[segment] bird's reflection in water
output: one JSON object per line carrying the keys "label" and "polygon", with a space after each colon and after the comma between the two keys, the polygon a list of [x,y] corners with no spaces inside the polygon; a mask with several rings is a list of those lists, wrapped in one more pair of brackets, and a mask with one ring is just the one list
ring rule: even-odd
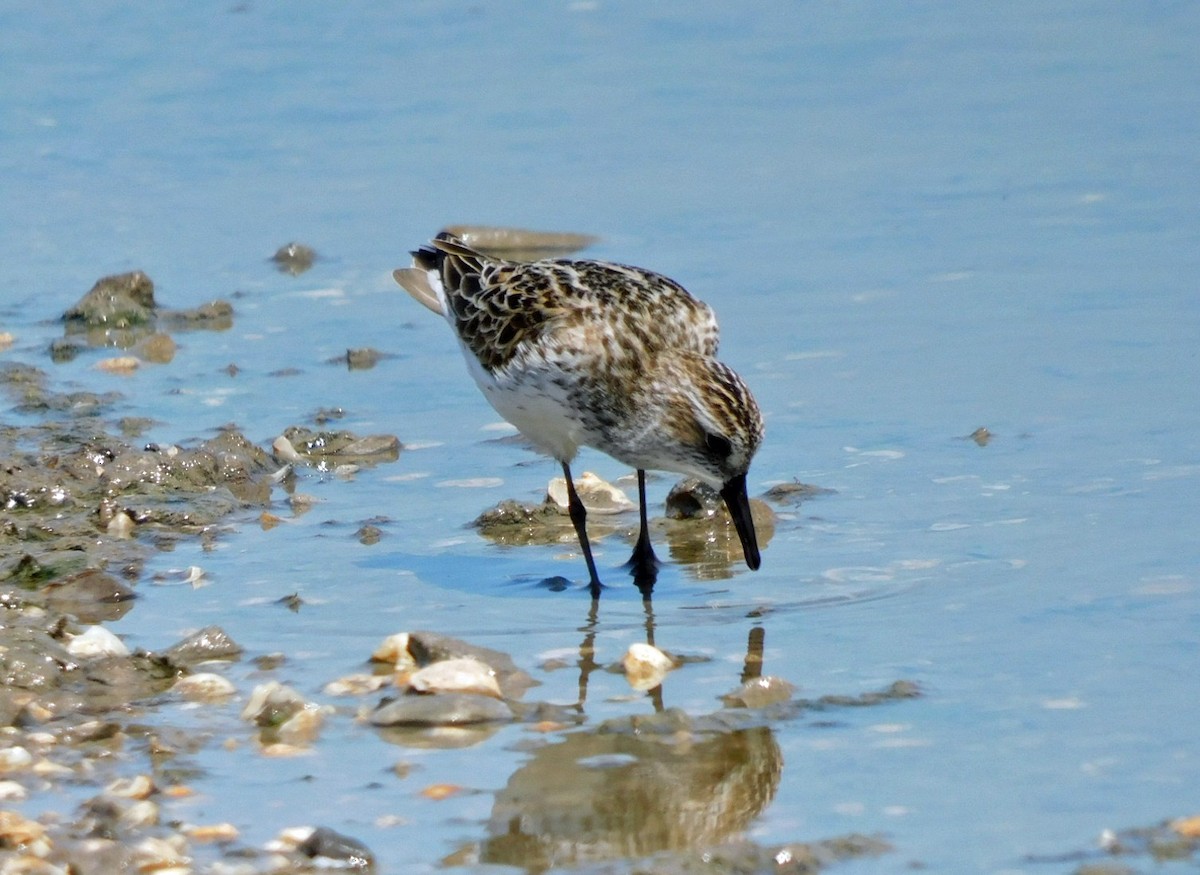
{"label": "bird's reflection in water", "polygon": [[656,720],[655,731],[647,733],[634,719],[606,724],[596,731],[573,734],[536,752],[532,760],[513,774],[498,795],[488,825],[489,835],[477,849],[480,862],[515,865],[537,873],[553,867],[618,858],[639,857],[663,851],[681,850],[717,843],[746,828],[774,797],[782,770],[782,755],[770,729],[762,726],[721,732],[695,732],[690,719],[680,714],[667,714],[672,720]]}
{"label": "bird's reflection in water", "polygon": [[[689,849],[718,843],[744,830],[771,802],[779,785],[783,756],[770,728],[760,725],[749,726],[711,716],[691,717],[680,711],[664,709],[661,685],[647,693],[656,713],[610,720],[588,731],[567,734],[562,741],[537,750],[530,761],[515,772],[497,795],[487,827],[489,835],[469,855],[481,862],[519,866],[533,873],[555,867]],[[580,647],[579,709],[585,706],[588,676],[598,668],[594,650],[598,606],[593,602]],[[751,629],[741,681],[761,674],[764,630],[757,627]],[[654,616],[648,599],[645,603],[647,643],[654,644]]]}

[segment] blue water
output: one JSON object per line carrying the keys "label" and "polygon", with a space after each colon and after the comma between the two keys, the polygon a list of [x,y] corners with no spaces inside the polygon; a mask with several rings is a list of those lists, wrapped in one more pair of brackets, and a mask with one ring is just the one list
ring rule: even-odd
{"label": "blue water", "polygon": [[[191,543],[154,558],[154,569],[202,565],[213,583],[202,589],[139,584],[143,599],[114,629],[137,646],[161,648],[201,624],[220,623],[253,654],[284,652],[283,678],[317,699],[325,681],[357,669],[383,634],[428,627],[506,651],[542,683],[530,697],[574,702],[577,674],[540,669],[545,657],[578,648],[588,604],[581,592],[550,594],[529,581],[583,572],[568,548],[495,548],[464,525],[500,498],[537,499],[556,466],[495,438],[495,416],[472,387],[447,329],[396,289],[389,275],[412,247],[454,221],[599,234],[591,255],[649,266],[677,278],[719,312],[723,357],[746,376],[766,413],[768,438],[751,471],[751,491],[794,478],[837,490],[780,520],[760,572],[706,584],[669,565],[655,595],[660,646],[709,658],[670,675],[664,702],[703,715],[736,683],[749,628],[766,628],[766,667],[811,695],[861,693],[907,677],[926,691],[920,700],[772,724],[784,764],[777,794],[748,830],[761,843],[819,839],[852,831],[886,833],[893,853],[843,870],[1054,871],[1024,859],[1094,847],[1100,833],[1200,811],[1195,662],[1200,620],[1200,305],[1200,161],[1200,7],[1185,3],[823,4],[599,3],[550,4],[7,4],[0,12],[0,328],[17,336],[6,356],[40,365],[65,385],[127,393],[122,413],[154,417],[151,440],[189,441],[232,421],[263,445],[322,406],[345,406],[341,428],[394,434],[418,448],[350,480],[305,473],[298,487],[320,501],[294,519],[279,490],[274,510],[289,522],[265,532],[247,515],[206,551]],[[397,749],[343,714],[304,759],[264,760],[249,745],[205,748],[195,822],[231,820],[256,844],[294,823],[322,823],[364,839],[390,871],[423,871],[484,835],[495,794],[528,759],[529,730],[513,726],[464,751]],[[57,316],[103,274],[145,269],[168,308],[228,297],[238,311],[231,331],[183,334],[175,361],[120,379],[94,370],[100,351],[54,366],[45,353]],[[644,633],[641,603],[620,588],[600,608],[597,660],[610,663]],[[588,721],[651,711],[618,674],[594,674]],[[315,269],[295,279],[276,272],[266,258],[293,238],[318,249]],[[164,719],[202,721],[249,741],[236,704],[200,715],[167,705]],[[395,354],[369,371],[349,371],[328,361],[361,345]],[[600,543],[602,574],[619,583],[625,545]],[[417,792],[435,782],[482,790],[434,804]],[[386,515],[381,543],[363,547],[353,533],[373,516]],[[609,460],[586,454],[578,466],[614,478],[625,472]],[[246,694],[257,676],[249,662],[227,671]],[[309,602],[296,614],[272,602],[295,591]],[[963,438],[982,425],[996,436],[985,448]]]}

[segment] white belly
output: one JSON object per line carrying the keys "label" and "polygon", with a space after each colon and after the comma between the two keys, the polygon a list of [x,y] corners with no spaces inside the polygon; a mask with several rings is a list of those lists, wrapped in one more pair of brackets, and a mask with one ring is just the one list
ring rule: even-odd
{"label": "white belly", "polygon": [[541,451],[560,461],[570,462],[585,439],[582,422],[563,389],[548,378],[548,369],[523,368],[517,376],[502,375],[498,378],[482,367],[468,348],[462,347],[469,372],[493,408],[506,420],[512,424]]}

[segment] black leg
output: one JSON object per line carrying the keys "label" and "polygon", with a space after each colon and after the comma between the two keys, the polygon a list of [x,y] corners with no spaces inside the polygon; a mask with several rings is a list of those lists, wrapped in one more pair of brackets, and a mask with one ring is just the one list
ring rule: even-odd
{"label": "black leg", "polygon": [[645,471],[639,468],[637,472],[638,482],[640,525],[638,537],[630,559],[626,565],[631,571],[635,584],[642,593],[644,598],[649,599],[656,580],[659,563],[654,553],[649,534],[645,485]]}
{"label": "black leg", "polygon": [[599,579],[586,531],[586,510],[576,491],[568,464],[562,461],[562,468],[567,486],[569,515],[577,534],[590,576],[590,585],[591,593],[594,599],[599,597],[602,586]]}

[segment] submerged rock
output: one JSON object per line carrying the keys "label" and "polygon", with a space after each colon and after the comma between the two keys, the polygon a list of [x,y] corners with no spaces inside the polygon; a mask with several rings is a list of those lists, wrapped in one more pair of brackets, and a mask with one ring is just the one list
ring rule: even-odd
{"label": "submerged rock", "polygon": [[[733,567],[743,562],[744,554],[741,543],[723,500],[716,490],[693,478],[679,482],[669,493],[666,502],[666,520],[663,525],[673,559],[683,564],[691,575],[703,580],[729,578]],[[750,507],[759,545],[764,548],[773,537],[776,517],[770,506],[757,499],[750,499]]]}
{"label": "submerged rock", "polygon": [[516,228],[459,224],[448,226],[445,230],[457,236],[470,246],[486,253],[514,261],[534,261],[544,258],[565,256],[595,243],[600,238],[582,233],[540,231]]}
{"label": "submerged rock", "polygon": [[726,707],[755,709],[762,708],[790,700],[796,690],[795,686],[784,679],[772,676],[763,676],[747,680],[736,690],[721,697],[722,701]]}
{"label": "submerged rock", "polygon": [[281,246],[273,255],[271,259],[276,265],[279,271],[293,276],[297,276],[311,269],[317,257],[315,250],[311,247],[305,244],[293,241]]}
{"label": "submerged rock", "polygon": [[154,283],[142,270],[102,278],[75,304],[63,313],[64,322],[92,327],[126,328],[150,322],[154,317],[157,307],[154,297]]}
{"label": "submerged rock", "polygon": [[464,693],[445,693],[437,695],[408,695],[384,702],[369,715],[368,720],[373,725],[381,727],[402,726],[425,727],[452,726],[464,726],[482,723],[512,721],[515,715],[511,707],[504,702],[489,696]]}
{"label": "submerged rock", "polygon": [[787,505],[798,504],[811,498],[826,495],[836,494],[836,490],[794,481],[774,485],[764,493],[763,497],[778,504]]}
{"label": "submerged rock", "polygon": [[238,644],[220,627],[213,625],[198,630],[166,650],[163,655],[174,664],[188,665],[211,660],[237,660],[243,652],[243,648]]}
{"label": "submerged rock", "polygon": [[282,461],[289,462],[306,461],[322,469],[331,468],[344,463],[374,464],[395,461],[404,447],[394,435],[370,435],[362,438],[347,431],[320,431],[301,426],[293,426],[286,429],[281,436],[287,443],[277,441],[275,449]]}

